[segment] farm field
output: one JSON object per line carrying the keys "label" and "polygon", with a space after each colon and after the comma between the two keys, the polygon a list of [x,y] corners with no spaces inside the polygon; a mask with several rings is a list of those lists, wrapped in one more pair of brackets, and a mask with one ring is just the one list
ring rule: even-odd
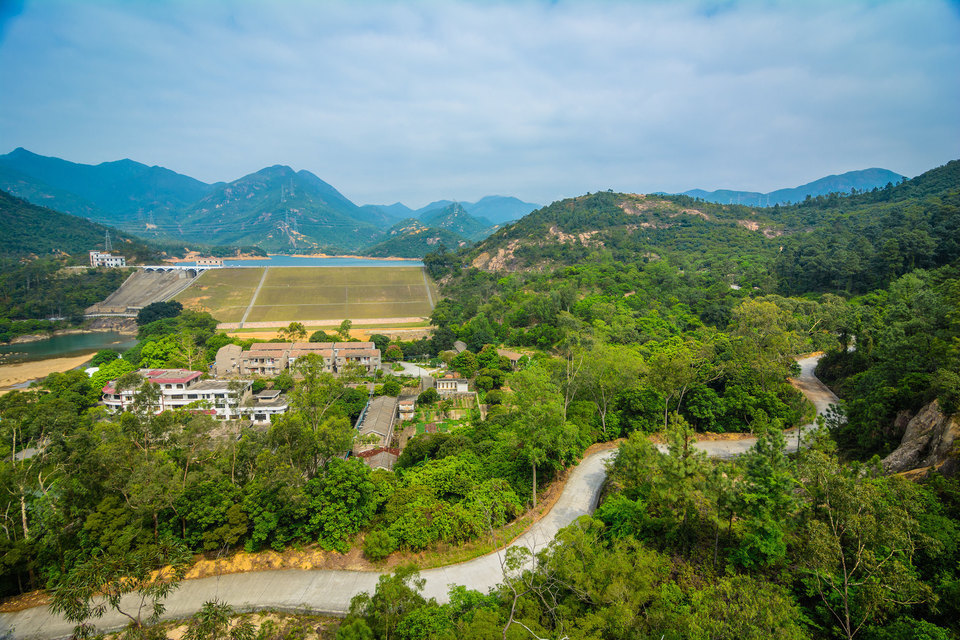
{"label": "farm field", "polygon": [[[365,319],[402,318],[406,320],[429,316],[437,296],[436,284],[425,278],[421,267],[273,267],[265,269],[219,269],[206,272],[197,282],[177,297],[186,307],[207,309],[222,323],[236,324],[241,322],[259,326],[269,322],[281,326],[293,321],[306,322],[349,319],[358,322]],[[237,272],[257,272],[239,276]]]}

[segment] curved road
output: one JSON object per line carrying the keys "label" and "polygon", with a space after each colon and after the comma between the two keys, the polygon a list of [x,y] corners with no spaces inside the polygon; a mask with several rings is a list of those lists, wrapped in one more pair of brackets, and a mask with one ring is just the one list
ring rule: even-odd
{"label": "curved road", "polygon": [[[362,591],[373,592],[380,574],[372,572],[329,570],[284,570],[243,573],[185,581],[166,601],[165,619],[181,619],[191,616],[204,602],[216,599],[242,611],[259,609],[292,611],[304,609],[319,613],[342,614],[348,610],[351,598]],[[572,472],[561,496],[551,511],[513,543],[536,551],[545,547],[558,531],[578,517],[594,511],[606,474],[604,464],[617,450],[608,450],[588,456]],[[462,584],[484,592],[502,581],[502,550],[464,563],[421,571],[421,575],[426,581],[424,596],[446,602],[449,584]],[[37,607],[14,613],[0,614],[0,631],[12,631],[12,637],[53,639],[71,636],[73,625],[49,612],[46,607]],[[798,361],[802,370],[797,386],[816,406],[818,414],[825,412],[829,404],[839,401],[813,374],[818,357],[808,357]],[[732,458],[746,451],[756,442],[752,437],[740,440],[699,442],[695,445],[713,457]],[[105,630],[117,629],[125,625],[127,619],[110,612],[98,621],[98,627]],[[788,437],[788,449],[794,451],[797,447],[796,437]],[[803,431],[812,428],[813,424],[803,426]]]}

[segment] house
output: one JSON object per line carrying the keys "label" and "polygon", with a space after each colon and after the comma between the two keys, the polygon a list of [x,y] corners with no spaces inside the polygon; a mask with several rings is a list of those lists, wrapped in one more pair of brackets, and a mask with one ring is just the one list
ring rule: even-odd
{"label": "house", "polygon": [[104,267],[113,268],[126,266],[126,261],[124,256],[114,255],[96,250],[89,250],[90,267]]}
{"label": "house", "polygon": [[242,349],[239,345],[229,344],[220,348],[216,354],[214,368],[214,376],[222,378],[231,377],[240,375],[240,366]]}
{"label": "house", "polygon": [[497,352],[499,356],[507,358],[510,362],[513,369],[517,370],[520,359],[524,357],[524,354],[519,353],[505,349],[499,348],[498,347]]}
{"label": "house", "polygon": [[415,398],[411,397],[398,399],[398,409],[400,420],[405,421],[413,419],[415,415]]}
{"label": "house", "polygon": [[444,395],[463,393],[469,393],[469,388],[468,381],[459,377],[459,374],[454,373],[452,374],[447,374],[442,378],[436,380],[436,389],[439,394]]}
{"label": "house", "polygon": [[242,411],[252,422],[262,424],[269,424],[274,416],[282,414],[288,410],[289,406],[287,399],[279,390],[263,390],[254,397],[255,402],[252,407],[243,407]]}
{"label": "house", "polygon": [[[158,394],[154,400],[154,414],[167,410],[179,410],[194,404],[196,409],[205,410],[221,420],[240,418],[244,412],[242,406],[251,394],[252,380],[231,381],[219,380],[201,380],[202,372],[181,369],[140,369],[139,373],[145,382],[157,385]],[[130,410],[134,404],[136,395],[141,387],[117,389],[115,379],[102,388],[102,401],[109,411],[117,413]]]}
{"label": "house", "polygon": [[381,447],[376,448],[359,453],[358,457],[362,459],[371,469],[383,468],[391,471],[399,457],[400,449]]}

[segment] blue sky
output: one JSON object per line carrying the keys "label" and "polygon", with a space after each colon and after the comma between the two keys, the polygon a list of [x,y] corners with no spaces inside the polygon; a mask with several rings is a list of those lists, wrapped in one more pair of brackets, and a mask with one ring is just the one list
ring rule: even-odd
{"label": "blue sky", "polygon": [[514,195],[537,204],[601,189],[634,192],[727,188],[767,191],[854,169],[883,167],[911,176],[960,156],[960,11],[956,2],[813,2],[390,2],[95,0],[0,0],[0,154],[18,147],[87,164],[127,157],[209,181],[231,180],[274,163],[312,171],[359,204],[403,202],[415,207],[440,198],[471,200],[490,194]]}

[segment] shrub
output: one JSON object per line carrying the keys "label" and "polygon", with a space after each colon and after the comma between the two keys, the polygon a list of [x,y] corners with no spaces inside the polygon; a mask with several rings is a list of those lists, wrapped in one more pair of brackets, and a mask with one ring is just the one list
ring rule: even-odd
{"label": "shrub", "polygon": [[376,530],[366,534],[363,544],[363,552],[371,561],[378,562],[385,558],[396,549],[396,541],[387,530]]}

